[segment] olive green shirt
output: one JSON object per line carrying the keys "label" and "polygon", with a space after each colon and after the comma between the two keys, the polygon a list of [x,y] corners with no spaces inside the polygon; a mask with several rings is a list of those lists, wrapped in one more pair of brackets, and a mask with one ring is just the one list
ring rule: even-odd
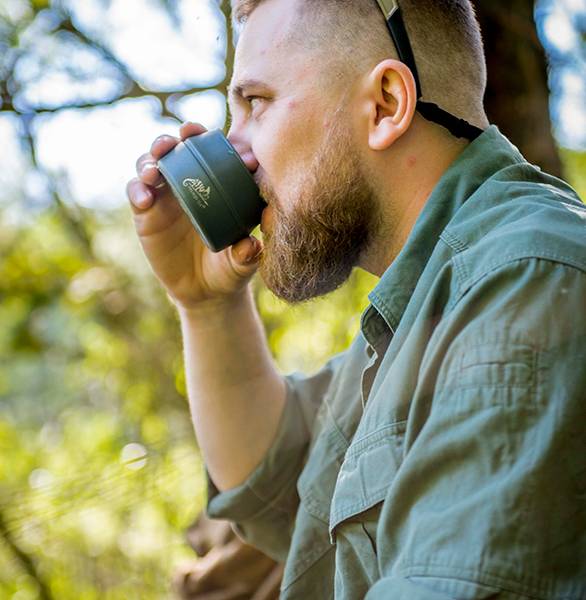
{"label": "olive green shirt", "polygon": [[219,494],[210,481],[208,514],[232,521],[243,538],[285,564],[282,599],[448,600],[487,599],[586,600],[586,209],[569,186],[528,163],[494,125],[471,143],[444,175],[424,207],[403,250],[375,287],[353,346],[312,377],[288,375],[288,399],[275,442],[262,463],[242,486]]}

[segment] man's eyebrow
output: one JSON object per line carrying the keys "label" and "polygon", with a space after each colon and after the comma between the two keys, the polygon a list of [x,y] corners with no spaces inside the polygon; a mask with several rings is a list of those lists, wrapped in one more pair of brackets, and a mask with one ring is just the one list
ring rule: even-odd
{"label": "man's eyebrow", "polygon": [[230,84],[228,91],[228,95],[233,98],[238,99],[243,98],[245,90],[251,88],[266,88],[267,84],[261,80],[255,79],[246,79],[234,84]]}

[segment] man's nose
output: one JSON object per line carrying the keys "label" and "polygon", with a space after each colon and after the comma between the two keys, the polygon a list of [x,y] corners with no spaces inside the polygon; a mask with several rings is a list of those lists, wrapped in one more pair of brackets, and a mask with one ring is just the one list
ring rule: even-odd
{"label": "man's nose", "polygon": [[255,173],[259,166],[259,162],[253,152],[249,142],[232,130],[229,131],[227,138],[234,147],[251,173]]}

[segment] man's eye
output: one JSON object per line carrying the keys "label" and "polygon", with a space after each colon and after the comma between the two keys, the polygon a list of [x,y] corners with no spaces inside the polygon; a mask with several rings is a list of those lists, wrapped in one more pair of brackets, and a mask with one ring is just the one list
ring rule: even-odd
{"label": "man's eye", "polygon": [[250,96],[246,97],[246,99],[251,109],[252,110],[253,110],[260,104],[263,99],[261,97],[257,96]]}

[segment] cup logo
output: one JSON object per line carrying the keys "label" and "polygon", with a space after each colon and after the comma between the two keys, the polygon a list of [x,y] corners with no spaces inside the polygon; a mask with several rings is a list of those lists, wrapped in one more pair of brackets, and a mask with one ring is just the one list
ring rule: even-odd
{"label": "cup logo", "polygon": [[193,179],[191,178],[187,178],[183,180],[182,186],[189,190],[193,198],[197,203],[200,208],[204,209],[208,207],[211,194],[211,188],[207,186],[198,178]]}

